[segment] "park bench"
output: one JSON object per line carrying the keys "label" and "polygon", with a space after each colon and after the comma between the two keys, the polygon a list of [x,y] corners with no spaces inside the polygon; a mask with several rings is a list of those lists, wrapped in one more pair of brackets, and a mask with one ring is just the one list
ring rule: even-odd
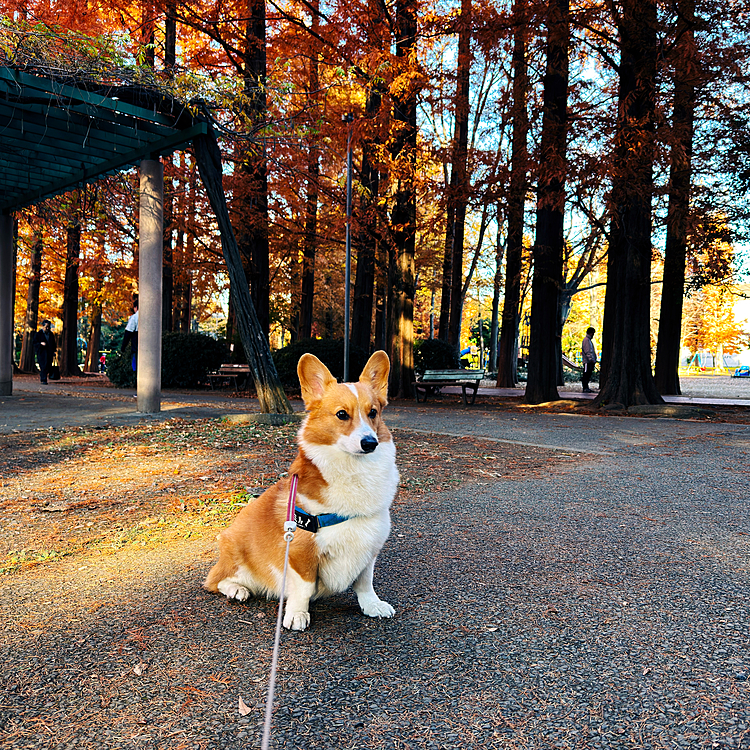
{"label": "park bench", "polygon": [[[426,402],[428,395],[439,393],[441,387],[448,386],[461,386],[464,404],[474,404],[478,387],[485,374],[485,369],[462,369],[458,370],[426,370],[422,376],[413,382],[417,402],[420,403],[420,392],[424,394],[424,401]],[[471,389],[471,401],[467,401],[467,389]]]}
{"label": "park bench", "polygon": [[218,370],[208,373],[207,377],[212,390],[214,390],[214,384],[216,380],[221,385],[232,382],[236,393],[238,390],[237,383],[239,376],[249,377],[250,373],[250,367],[246,364],[222,364]]}

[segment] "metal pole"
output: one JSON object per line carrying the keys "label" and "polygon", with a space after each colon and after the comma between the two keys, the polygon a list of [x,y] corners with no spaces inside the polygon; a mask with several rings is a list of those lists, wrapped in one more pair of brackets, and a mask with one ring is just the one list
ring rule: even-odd
{"label": "metal pole", "polygon": [[349,342],[350,320],[350,286],[351,264],[351,226],[352,204],[352,152],[351,143],[352,129],[351,124],[354,118],[353,114],[349,113],[343,117],[348,126],[347,143],[347,182],[346,205],[346,247],[345,270],[345,297],[344,320],[344,370],[343,377],[345,383],[349,381]]}

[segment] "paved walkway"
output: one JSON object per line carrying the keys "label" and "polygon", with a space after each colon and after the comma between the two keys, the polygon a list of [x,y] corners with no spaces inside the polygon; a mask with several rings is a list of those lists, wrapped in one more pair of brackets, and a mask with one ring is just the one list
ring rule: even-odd
{"label": "paved walkway", "polygon": [[[191,419],[241,415],[258,410],[257,400],[234,396],[233,391],[192,391],[164,390],[162,397],[162,411],[155,415],[147,415],[136,411],[136,393],[134,389],[120,389],[103,385],[103,377],[65,379],[43,385],[29,375],[15,378],[13,396],[0,398],[0,434],[69,426],[93,426],[112,425],[177,418]],[[750,406],[750,381],[720,377],[686,378],[683,383],[684,396],[665,397],[666,403],[708,406]],[[501,389],[484,387],[479,389],[478,399],[472,410],[482,411],[482,397],[519,398],[523,396],[523,388]],[[578,383],[558,389],[563,399],[592,400],[596,394],[583,394]],[[570,426],[576,418],[579,423],[587,418],[561,415],[555,420]],[[472,432],[481,429],[482,419],[475,416],[469,422]],[[428,420],[438,418],[428,401],[424,418]],[[461,388],[443,388],[444,393],[461,395]],[[295,410],[303,411],[301,400],[291,402]],[[409,414],[415,413],[415,405],[403,405]],[[393,404],[389,411],[394,415],[397,410]]]}
{"label": "paved walkway", "polygon": [[[136,406],[136,391],[132,389],[121,389],[92,384],[86,380],[66,379],[44,385],[29,378],[14,379],[13,396],[0,398],[0,434],[69,426],[96,426],[130,424],[140,421],[157,421],[176,418],[190,419],[211,418],[243,414],[258,410],[257,401],[246,398],[236,398],[231,391],[177,391],[165,390],[162,395],[161,413],[151,415],[138,412]],[[302,410],[302,403],[297,400],[293,405]]]}

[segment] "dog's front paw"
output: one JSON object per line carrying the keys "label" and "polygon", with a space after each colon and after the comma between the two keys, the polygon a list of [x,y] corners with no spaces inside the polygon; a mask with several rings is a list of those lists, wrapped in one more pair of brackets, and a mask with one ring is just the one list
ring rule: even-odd
{"label": "dog's front paw", "polygon": [[248,599],[250,595],[250,591],[245,587],[236,583],[225,581],[223,581],[218,584],[218,590],[222,593],[229,599],[235,599],[239,601],[244,601]]}
{"label": "dog's front paw", "polygon": [[369,617],[385,618],[389,618],[393,617],[395,613],[395,609],[388,603],[376,597],[375,598],[359,602],[362,612]]}
{"label": "dog's front paw", "polygon": [[286,611],[283,622],[284,627],[291,630],[303,631],[307,628],[310,622],[310,615],[308,611],[302,612],[292,612]]}

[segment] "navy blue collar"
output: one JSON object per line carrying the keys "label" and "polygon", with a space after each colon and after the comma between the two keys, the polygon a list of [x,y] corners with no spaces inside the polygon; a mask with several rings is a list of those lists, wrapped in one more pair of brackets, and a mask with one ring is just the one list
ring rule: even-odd
{"label": "navy blue collar", "polygon": [[334,513],[317,515],[317,516],[309,514],[299,508],[295,504],[294,513],[294,520],[299,528],[315,534],[321,528],[334,525],[349,520],[349,518]]}

